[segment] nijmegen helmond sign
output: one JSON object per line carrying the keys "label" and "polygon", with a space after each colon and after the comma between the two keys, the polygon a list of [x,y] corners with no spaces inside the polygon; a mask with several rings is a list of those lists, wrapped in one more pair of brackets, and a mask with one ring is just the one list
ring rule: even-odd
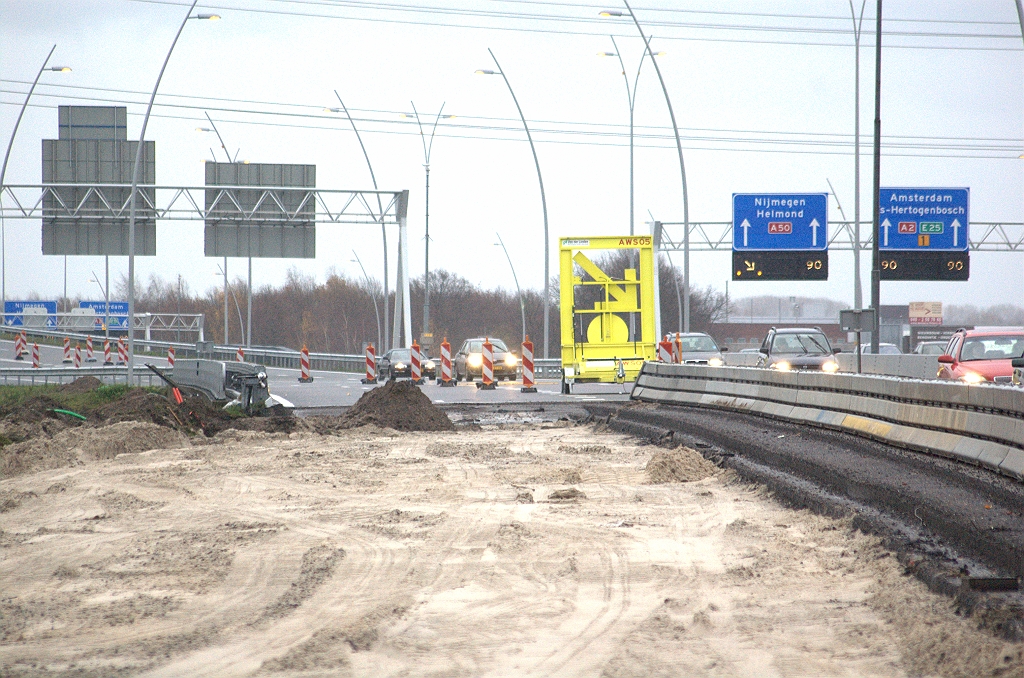
{"label": "nijmegen helmond sign", "polygon": [[881,188],[879,195],[879,231],[877,235],[880,249],[889,250],[939,251],[968,251],[969,197],[969,188]]}
{"label": "nijmegen helmond sign", "polygon": [[827,193],[814,193],[810,194],[733,194],[733,251],[753,250],[757,251],[776,250],[827,250]]}

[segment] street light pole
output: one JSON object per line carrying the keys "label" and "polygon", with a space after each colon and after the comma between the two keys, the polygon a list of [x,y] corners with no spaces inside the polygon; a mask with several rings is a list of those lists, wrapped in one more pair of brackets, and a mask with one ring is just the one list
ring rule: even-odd
{"label": "street light pole", "polygon": [[549,236],[548,217],[546,205],[546,198],[541,171],[533,140],[524,115],[513,90],[504,72],[490,48],[487,49],[497,67],[498,71],[482,70],[475,71],[479,74],[490,75],[497,74],[501,75],[511,95],[522,120],[535,163],[540,188],[544,225],[544,250],[543,325],[544,341],[543,356],[546,360],[550,356],[549,347],[549,287],[550,283],[549,258]]}
{"label": "street light pole", "polygon": [[[57,66],[47,69],[47,65],[57,45],[55,43],[48,54],[34,80],[19,112],[7,146],[3,163],[0,167],[0,206],[2,206],[2,198],[5,185],[4,181],[11,151],[15,137],[30,99],[43,72],[47,70],[55,72],[67,72],[71,71],[70,67],[64,66]],[[0,302],[5,308],[6,300],[6,251],[5,228],[2,210],[0,208]]]}
{"label": "street light pole", "polygon": [[874,321],[872,331],[871,348],[872,354],[878,354],[879,348],[880,310],[880,261],[879,238],[880,203],[880,143],[881,125],[880,114],[882,14],[882,0],[877,0],[876,22],[875,69],[875,110],[874,129],[873,208],[872,265],[871,296],[871,306],[874,310]]}
{"label": "street light pole", "polygon": [[423,146],[425,161],[424,165],[426,178],[425,191],[425,264],[424,287],[424,308],[423,327],[422,331],[424,335],[430,333],[430,294],[429,275],[430,271],[429,264],[429,189],[430,159],[433,141],[439,120],[443,118],[450,119],[456,117],[452,115],[443,116],[444,102],[441,106],[431,130],[429,144],[424,134],[420,118],[414,102],[410,101],[419,130]]}
{"label": "street light pole", "polygon": [[352,252],[355,257],[354,261],[358,264],[366,280],[368,288],[368,292],[373,300],[377,325],[378,349],[381,347],[381,321],[375,294],[373,288],[372,283],[364,268],[358,255],[353,248]]}
{"label": "street light pole", "polygon": [[199,0],[193,1],[174,38],[163,63],[150,98],[143,122],[134,163],[130,196],[128,244],[128,349],[127,380],[130,385],[134,379],[134,321],[135,299],[134,279],[135,267],[135,244],[136,198],[145,143],[145,135],[157,91],[174,48],[189,18],[205,20],[213,20],[221,18],[214,14],[201,14],[195,17],[190,16]]}
{"label": "street light pole", "polygon": [[[683,196],[684,230],[684,270],[683,293],[684,314],[683,331],[690,332],[690,273],[689,248],[690,234],[688,210],[688,195],[684,159],[676,119],[667,88],[654,53],[651,49],[649,40],[645,34],[627,0],[623,0],[628,12],[645,44],[646,49],[656,70],[665,98],[673,128],[676,143],[681,175]],[[621,12],[615,11],[602,11],[601,16],[623,16]]]}
{"label": "street light pole", "polygon": [[855,55],[855,184],[854,257],[854,309],[862,309],[862,295],[860,257],[860,154],[859,73],[859,44],[866,0],[862,0],[862,5],[859,22],[854,12],[853,0],[849,0],[852,19],[854,23]]}
{"label": "street light pole", "polygon": [[[379,193],[377,197],[381,223],[383,246],[383,260],[384,272],[383,276],[384,296],[384,324],[383,328],[385,349],[389,346],[389,330],[388,326],[389,304],[388,265],[388,255],[386,231],[383,209]],[[378,187],[368,154],[355,123],[337,91],[333,91],[341,104],[341,111],[344,112],[352,127],[362,151],[368,168],[375,191]],[[326,108],[327,112],[338,112],[338,109]],[[398,300],[398,291],[396,287],[396,313]]]}
{"label": "street light pole", "polygon": [[[629,107],[630,133],[630,205],[629,234],[634,236],[634,226],[635,222],[634,211],[634,111],[638,81],[647,52],[645,48],[640,60],[632,88],[629,83],[621,53],[613,36],[609,36],[616,51],[610,53],[606,52],[599,53],[599,56],[616,56],[619,61],[626,88]],[[664,52],[658,52],[658,56],[664,55]]]}
{"label": "street light pole", "polygon": [[503,250],[505,254],[511,269],[516,287],[521,309],[522,331],[523,340],[525,341],[527,335],[526,331],[525,314],[525,306],[515,270],[508,252],[499,233],[495,232],[499,241],[496,245],[500,246]]}

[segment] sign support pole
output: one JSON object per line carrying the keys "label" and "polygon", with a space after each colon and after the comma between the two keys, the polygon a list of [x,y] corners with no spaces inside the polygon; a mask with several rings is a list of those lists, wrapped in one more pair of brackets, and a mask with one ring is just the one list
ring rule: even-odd
{"label": "sign support pole", "polygon": [[882,0],[877,0],[876,19],[875,72],[875,93],[874,146],[873,199],[872,271],[871,286],[871,307],[875,310],[872,330],[871,347],[872,353],[877,354],[879,349],[880,291],[880,262],[879,237],[880,205],[880,131],[881,127],[880,112],[881,78]]}

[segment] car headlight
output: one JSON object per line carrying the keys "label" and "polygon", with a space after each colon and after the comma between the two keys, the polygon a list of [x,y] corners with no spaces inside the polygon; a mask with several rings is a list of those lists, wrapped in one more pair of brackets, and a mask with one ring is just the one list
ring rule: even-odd
{"label": "car headlight", "polygon": [[776,362],[771,365],[772,368],[781,371],[789,371],[793,368],[790,362],[783,360],[781,360]]}
{"label": "car headlight", "polygon": [[839,370],[839,366],[837,362],[830,360],[823,363],[822,368],[824,372],[834,373]]}
{"label": "car headlight", "polygon": [[483,361],[482,354],[478,353],[473,353],[468,355],[467,360],[468,365],[475,368],[482,366]]}
{"label": "car headlight", "polygon": [[513,367],[518,364],[517,357],[513,354],[507,353],[505,354],[504,363],[508,366]]}
{"label": "car headlight", "polygon": [[395,370],[403,370],[407,367],[404,363],[400,362],[396,362],[393,366]]}
{"label": "car headlight", "polygon": [[961,376],[960,379],[962,381],[969,384],[976,384],[981,383],[986,381],[985,377],[977,373],[973,372],[967,372]]}
{"label": "car headlight", "polygon": [[423,367],[428,370],[432,369],[435,369],[435,364],[433,360],[428,360],[424,363]]}
{"label": "car headlight", "polygon": [[718,367],[723,365],[724,363],[723,359],[719,357],[713,357],[708,360],[708,366]]}

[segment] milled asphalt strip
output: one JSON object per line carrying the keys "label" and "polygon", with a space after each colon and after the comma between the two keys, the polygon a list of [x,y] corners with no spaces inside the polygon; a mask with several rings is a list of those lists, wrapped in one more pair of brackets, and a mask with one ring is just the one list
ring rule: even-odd
{"label": "milled asphalt strip", "polygon": [[[866,440],[844,433],[801,426],[793,423],[744,414],[685,407],[649,406],[641,408],[624,407],[611,417],[612,427],[657,438],[659,432],[674,431],[677,442],[683,436],[715,447],[736,458],[723,461],[750,479],[773,484],[758,467],[804,479],[827,495],[872,508],[913,529],[905,531],[925,536],[910,537],[925,551],[941,557],[943,545],[1007,575],[1024,576],[1024,484],[975,467]],[[804,492],[789,492],[791,501],[813,507],[822,501]],[[589,409],[597,415],[613,414],[615,408],[598,406]]]}

